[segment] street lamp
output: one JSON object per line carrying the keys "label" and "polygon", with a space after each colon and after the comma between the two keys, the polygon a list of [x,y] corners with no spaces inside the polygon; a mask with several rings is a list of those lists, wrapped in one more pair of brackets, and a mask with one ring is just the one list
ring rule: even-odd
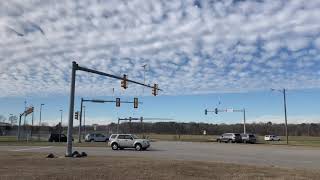
{"label": "street lamp", "polygon": [[40,104],[40,111],[39,124],[38,138],[38,141],[40,141],[40,132],[41,128],[39,127],[41,127],[42,115],[42,108],[44,105],[45,104]]}
{"label": "street lamp", "polygon": [[60,131],[59,138],[59,142],[61,142],[62,126],[62,122],[63,110],[60,110],[61,117],[60,122]]}
{"label": "street lamp", "polygon": [[286,100],[286,89],[284,88],[285,89],[280,90],[282,89],[271,89],[271,91],[278,91],[282,93],[283,93],[284,106],[285,122],[285,127],[286,141],[287,145],[288,143],[288,135],[287,120],[287,115]]}

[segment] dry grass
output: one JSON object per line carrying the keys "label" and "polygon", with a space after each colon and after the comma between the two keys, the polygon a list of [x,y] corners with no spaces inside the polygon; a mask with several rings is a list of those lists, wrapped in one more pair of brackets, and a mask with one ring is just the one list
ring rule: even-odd
{"label": "dry grass", "polygon": [[114,180],[137,179],[145,180],[154,179],[172,179],[177,180],[181,179],[185,180],[194,179],[234,179],[238,180],[243,179],[270,179],[274,180],[279,179],[286,179],[290,180],[295,179],[319,179],[320,172],[300,170],[281,169],[269,167],[264,167],[266,168],[250,166],[219,163],[196,162],[188,161],[176,161],[149,159],[145,159],[130,157],[90,157],[77,159],[65,158],[46,159],[44,154],[16,153],[0,152],[0,179],[76,179],[110,179]]}

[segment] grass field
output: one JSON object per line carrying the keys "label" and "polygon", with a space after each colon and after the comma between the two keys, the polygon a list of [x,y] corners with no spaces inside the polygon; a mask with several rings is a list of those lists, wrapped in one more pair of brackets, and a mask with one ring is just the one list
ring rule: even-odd
{"label": "grass field", "polygon": [[[147,138],[152,140],[153,141],[178,141],[201,142],[215,142],[217,136],[210,135],[204,136],[206,135],[182,135],[181,134],[180,139],[178,135],[161,134],[146,134]],[[0,145],[55,145],[65,145],[65,143],[50,143],[45,140],[47,139],[44,139],[40,142],[37,141],[36,137],[34,141],[28,141],[30,142],[24,141],[18,142],[16,141],[16,137],[12,136],[0,136]],[[289,145],[296,146],[320,147],[320,137],[297,136],[289,136]],[[259,136],[258,139],[258,143],[261,144],[284,145],[286,145],[285,137],[281,137],[281,141],[279,142],[268,142],[264,141],[263,136]],[[107,144],[103,143],[89,143],[91,142],[83,143],[77,143],[77,138],[75,135],[75,142],[76,146],[104,146]]]}
{"label": "grass field", "polygon": [[213,163],[186,161],[163,160],[147,158],[121,157],[91,157],[75,159],[71,159],[63,157],[52,159],[45,158],[46,154],[16,153],[0,152],[0,161],[2,165],[0,169],[0,179],[60,179],[110,179],[115,180],[138,179],[142,180],[157,179],[178,179],[189,180],[198,179],[202,180],[223,179],[232,179],[236,180],[249,179],[259,179],[263,180],[268,179],[272,180],[295,179],[318,179],[320,172],[303,170],[287,169],[283,169],[271,167],[258,167],[252,166],[221,163]]}

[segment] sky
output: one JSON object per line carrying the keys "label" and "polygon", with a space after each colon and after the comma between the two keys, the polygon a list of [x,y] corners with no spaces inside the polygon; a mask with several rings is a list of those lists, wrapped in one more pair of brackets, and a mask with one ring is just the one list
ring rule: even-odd
{"label": "sky", "polygon": [[[77,72],[76,92],[77,108],[81,97],[97,99],[111,99],[117,97],[128,100],[138,96],[143,103],[137,111],[127,105],[116,109],[113,104],[88,104],[88,122],[102,124],[113,121],[118,117],[138,116],[172,118],[178,121],[187,121],[221,123],[239,123],[242,115],[236,113],[212,114],[204,117],[204,108],[246,108],[249,121],[254,122],[266,121],[283,122],[283,106],[280,92],[271,92],[269,88],[288,89],[288,115],[294,123],[320,121],[319,105],[320,75],[320,1],[288,0],[269,1],[259,0],[178,0],[171,1],[159,0],[130,0],[80,1],[76,0],[62,1],[0,1],[0,114],[6,116],[11,113],[18,114],[23,110],[25,100],[36,107],[36,117],[41,103],[45,103],[43,112],[48,122],[55,123],[60,116],[59,109],[63,109],[66,117],[68,108],[70,85],[71,62],[76,61],[79,65],[120,76],[127,74],[130,79],[144,82],[144,71],[147,84],[157,83],[162,90],[157,97],[152,97],[150,89],[131,84],[127,90],[122,90],[119,81],[82,72]],[[143,69],[143,64],[147,64],[147,69]]]}

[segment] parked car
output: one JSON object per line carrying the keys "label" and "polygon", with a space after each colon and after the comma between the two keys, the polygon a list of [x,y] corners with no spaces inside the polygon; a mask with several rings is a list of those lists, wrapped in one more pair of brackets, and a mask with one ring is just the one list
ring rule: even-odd
{"label": "parked car", "polygon": [[244,143],[248,143],[255,144],[257,139],[256,140],[256,136],[253,134],[241,134],[242,142]]}
{"label": "parked car", "polygon": [[85,141],[88,142],[107,142],[109,139],[110,138],[102,134],[98,133],[89,133],[91,134],[87,134],[85,137]]}
{"label": "parked car", "polygon": [[265,135],[264,140],[267,141],[280,141],[281,140],[280,137],[279,137],[275,135]]}
{"label": "parked car", "polygon": [[223,134],[219,137],[217,138],[217,142],[234,143],[241,143],[242,141],[241,135],[238,133],[225,133]]}
{"label": "parked car", "polygon": [[145,150],[150,147],[150,141],[146,139],[141,139],[135,135],[133,134],[112,134],[109,139],[109,147],[110,145],[113,150],[115,150],[127,148],[134,148],[138,151]]}
{"label": "parked car", "polygon": [[[65,134],[63,134],[51,133],[49,137],[48,142],[67,142],[67,138]],[[60,139],[59,137],[60,134]]]}

